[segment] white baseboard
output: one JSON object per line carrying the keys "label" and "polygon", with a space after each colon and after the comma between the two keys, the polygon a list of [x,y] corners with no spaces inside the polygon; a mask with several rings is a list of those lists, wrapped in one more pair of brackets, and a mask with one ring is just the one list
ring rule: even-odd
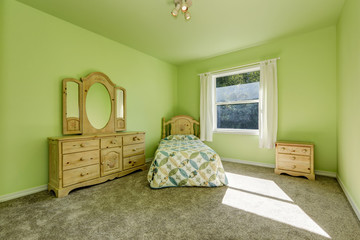
{"label": "white baseboard", "polygon": [[[24,196],[36,193],[42,191],[47,190],[47,186],[49,185],[43,185],[41,186],[35,187],[12,193],[0,196],[0,202],[3,202],[14,199]],[[148,158],[144,161],[147,163],[152,161],[154,159],[152,158]]]}
{"label": "white baseboard", "polygon": [[249,165],[264,167],[271,168],[275,168],[275,164],[268,163],[264,163],[249,161],[237,159],[227,158],[222,158],[221,156],[221,160],[224,161],[228,162],[239,163]]}
{"label": "white baseboard", "polygon": [[[271,168],[275,168],[275,164],[268,163],[264,163],[249,161],[237,159],[227,158],[221,158],[223,162],[224,161],[238,163],[250,165],[264,167]],[[317,175],[331,177],[336,178],[337,175],[336,172],[332,172],[315,170],[315,174]]]}
{"label": "white baseboard", "polygon": [[0,196],[0,202],[4,202],[13,199],[28,195],[39,192],[46,190],[47,190],[47,185],[43,185],[36,187],[27,189],[20,191],[4,195]]}
{"label": "white baseboard", "polygon": [[317,175],[330,177],[335,178],[337,177],[337,173],[335,172],[323,171],[319,170],[315,170],[315,174]]}
{"label": "white baseboard", "polygon": [[356,205],[354,201],[347,190],[340,177],[338,176],[337,175],[337,180],[342,189],[346,196],[355,213],[359,220],[360,220],[360,211],[358,207]]}

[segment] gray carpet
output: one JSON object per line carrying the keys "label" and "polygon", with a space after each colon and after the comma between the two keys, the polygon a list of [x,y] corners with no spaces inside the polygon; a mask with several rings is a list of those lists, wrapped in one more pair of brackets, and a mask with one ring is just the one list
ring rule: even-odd
{"label": "gray carpet", "polygon": [[146,172],[137,172],[125,177],[94,186],[72,191],[68,197],[58,199],[46,191],[5,202],[0,204],[0,239],[168,239],[347,239],[360,239],[360,224],[339,185],[335,179],[319,176],[315,182],[300,178],[274,175],[273,169],[223,162],[230,181],[230,187],[210,188],[172,188],[153,190],[149,188],[146,178]]}

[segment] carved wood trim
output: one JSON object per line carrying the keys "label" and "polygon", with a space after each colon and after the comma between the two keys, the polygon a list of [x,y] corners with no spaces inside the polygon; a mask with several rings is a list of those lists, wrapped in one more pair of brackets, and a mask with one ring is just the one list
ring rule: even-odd
{"label": "carved wood trim", "polygon": [[[84,77],[79,80],[72,78],[67,78],[63,80],[63,134],[82,134],[86,135],[95,134],[103,134],[116,133],[116,131],[126,131],[126,90],[123,88],[115,85],[106,74],[99,72],[94,72]],[[107,90],[109,94],[111,103],[111,111],[109,120],[106,125],[106,126],[100,129],[93,127],[88,118],[86,111],[86,99],[88,92],[90,88],[94,83],[99,83],[103,85]],[[66,117],[67,105],[67,97],[66,84],[71,81],[78,84],[79,88],[79,118],[71,117]],[[116,118],[116,89],[119,89],[123,91],[123,98],[124,111],[123,118]]]}
{"label": "carved wood trim", "polygon": [[178,134],[185,135],[189,135],[191,134],[199,137],[200,133],[199,129],[200,123],[191,117],[189,116],[184,115],[180,115],[174,117],[170,120],[166,122],[164,117],[162,120],[162,138],[164,138],[170,135],[174,135]]}

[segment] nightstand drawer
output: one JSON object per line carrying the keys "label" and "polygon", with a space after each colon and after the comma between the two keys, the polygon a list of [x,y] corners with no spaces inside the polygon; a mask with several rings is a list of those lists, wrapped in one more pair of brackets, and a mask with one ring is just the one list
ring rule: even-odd
{"label": "nightstand drawer", "polygon": [[291,146],[287,146],[281,145],[279,144],[277,148],[277,152],[279,153],[292,154],[303,155],[310,156],[311,154],[311,148],[309,147]]}
{"label": "nightstand drawer", "polygon": [[280,154],[278,155],[277,164],[277,168],[280,169],[293,171],[306,173],[310,173],[311,167],[311,158],[308,156],[297,156],[284,154]]}

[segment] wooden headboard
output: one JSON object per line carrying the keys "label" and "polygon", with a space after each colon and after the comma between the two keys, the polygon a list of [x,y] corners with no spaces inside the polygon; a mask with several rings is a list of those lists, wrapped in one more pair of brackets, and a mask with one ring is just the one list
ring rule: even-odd
{"label": "wooden headboard", "polygon": [[162,138],[164,138],[170,135],[174,135],[178,134],[185,135],[194,135],[198,137],[199,137],[200,133],[200,126],[199,122],[193,119],[192,117],[184,115],[180,115],[174,117],[170,120],[166,122],[164,117],[162,120]]}

